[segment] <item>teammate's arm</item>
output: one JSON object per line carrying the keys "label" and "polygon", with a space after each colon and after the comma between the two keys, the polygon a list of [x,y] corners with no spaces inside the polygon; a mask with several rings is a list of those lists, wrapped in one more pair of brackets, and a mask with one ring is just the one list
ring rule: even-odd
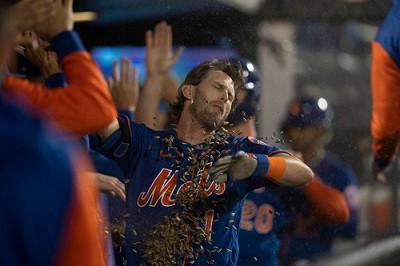
{"label": "teammate's arm", "polygon": [[179,58],[184,48],[179,48],[175,54],[172,53],[172,33],[171,26],[164,22],[161,23],[157,24],[154,31],[148,31],[146,34],[146,68],[147,74],[144,86],[140,94],[137,108],[136,117],[137,122],[146,124],[149,128],[154,128],[153,122],[154,117],[156,117],[157,111],[165,86],[165,81],[168,81],[168,85],[172,82],[168,75],[169,71]]}
{"label": "teammate's arm", "polygon": [[35,108],[46,110],[48,115],[52,117],[62,128],[70,130],[79,135],[97,132],[112,122],[116,116],[116,112],[105,82],[101,73],[88,52],[86,52],[78,36],[75,32],[71,31],[73,26],[72,13],[72,1],[65,1],[64,4],[57,2],[56,15],[47,21],[46,25],[40,28],[40,33],[52,38],[52,44],[61,62],[61,66],[64,71],[68,84],[68,88],[64,89],[46,90],[43,86],[30,83],[28,81],[15,78],[8,78],[4,84],[4,91],[6,95],[19,94],[29,99]]}
{"label": "teammate's arm", "polygon": [[373,140],[372,148],[375,158],[373,166],[373,172],[379,180],[385,180],[383,170],[390,162],[395,154],[399,139],[400,133],[400,55],[399,51],[400,45],[400,23],[398,19],[400,12],[400,2],[395,2],[392,8],[386,17],[372,45],[371,81],[372,101],[372,109],[371,132]]}
{"label": "teammate's arm", "polygon": [[350,217],[350,211],[345,198],[342,193],[338,190],[323,183],[317,175],[315,174],[313,179],[303,187],[303,191],[307,199],[314,214],[318,220],[334,224],[344,224],[348,222]]}

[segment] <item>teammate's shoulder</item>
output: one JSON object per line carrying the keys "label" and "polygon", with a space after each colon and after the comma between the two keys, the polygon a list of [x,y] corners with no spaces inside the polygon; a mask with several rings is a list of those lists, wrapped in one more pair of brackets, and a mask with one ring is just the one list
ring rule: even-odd
{"label": "teammate's shoulder", "polygon": [[346,163],[337,155],[331,152],[327,151],[324,159],[326,167],[327,165],[331,170],[331,171],[336,173],[337,175],[342,177],[342,178],[355,180],[356,179],[355,174],[353,170],[350,165]]}
{"label": "teammate's shoulder", "polygon": [[72,167],[70,163],[69,154],[72,148],[66,145],[66,143],[56,138],[57,135],[49,128],[45,122],[38,118],[32,117],[26,114],[19,107],[0,103],[0,119],[2,122],[0,126],[0,144],[2,148],[0,151],[0,156],[7,167],[1,169],[9,175],[17,175],[20,177],[27,177],[31,180],[47,178],[52,182],[51,179],[60,180],[71,175]]}

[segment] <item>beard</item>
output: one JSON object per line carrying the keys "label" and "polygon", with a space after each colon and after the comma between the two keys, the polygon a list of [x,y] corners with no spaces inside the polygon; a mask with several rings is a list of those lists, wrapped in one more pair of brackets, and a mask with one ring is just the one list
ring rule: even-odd
{"label": "beard", "polygon": [[208,131],[211,131],[215,129],[219,129],[222,126],[228,115],[229,114],[222,114],[217,111],[211,111],[210,108],[211,106],[202,95],[196,95],[192,103],[189,107],[189,111],[194,118],[201,123],[204,129]]}

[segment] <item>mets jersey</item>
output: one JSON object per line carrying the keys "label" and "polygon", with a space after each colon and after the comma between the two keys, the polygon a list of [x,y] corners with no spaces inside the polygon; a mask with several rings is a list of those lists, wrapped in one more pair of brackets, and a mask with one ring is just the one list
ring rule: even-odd
{"label": "mets jersey", "polygon": [[272,189],[268,188],[259,188],[249,193],[244,203],[242,213],[239,238],[239,248],[240,252],[238,265],[278,265],[278,259],[280,244],[279,231],[288,224],[290,219],[287,206],[283,199],[285,195],[279,195],[278,191],[290,188],[283,188]]}
{"label": "mets jersey", "polygon": [[102,238],[96,208],[96,194],[93,185],[87,176],[82,175],[83,171],[89,171],[86,165],[87,161],[74,149],[68,143],[59,141],[41,120],[27,116],[20,108],[3,103],[0,97],[0,140],[2,148],[0,150],[0,176],[1,180],[0,205],[0,239],[2,246],[0,253],[0,265],[75,265],[82,264],[96,266],[105,264]]}
{"label": "mets jersey", "polygon": [[[203,265],[207,264],[226,265],[235,265],[238,257],[238,235],[243,201],[248,192],[261,187],[275,187],[260,171],[265,165],[259,161],[257,168],[252,176],[244,180],[220,184],[216,184],[205,171],[212,165],[213,161],[226,155],[232,155],[240,150],[262,156],[273,156],[283,151],[252,138],[239,138],[231,136],[227,137],[215,144],[205,144],[193,145],[179,140],[175,130],[157,131],[152,130],[141,124],[130,122],[129,131],[132,140],[128,143],[123,141],[125,133],[121,129],[114,133],[102,146],[97,146],[96,139],[92,140],[92,147],[108,157],[114,159],[123,171],[127,197],[126,203],[127,217],[125,257],[127,265],[138,265],[149,262],[149,256],[154,253],[154,249],[164,250],[164,244],[169,240],[159,239],[164,236],[181,238],[186,245],[171,248],[180,250],[184,249],[191,251],[189,255],[184,252],[168,257],[169,263]],[[202,233],[201,227],[210,232],[210,239],[204,240],[204,234],[181,235],[179,230],[169,235],[165,232],[174,224],[179,224],[182,219],[188,224],[193,226],[188,229]],[[177,200],[188,188],[193,189],[187,198],[194,199],[193,195],[204,196],[204,200],[196,202],[190,212],[185,212],[187,203],[181,203]],[[201,161],[202,168],[194,167],[187,171],[194,160]],[[196,212],[200,213],[199,217],[186,220],[189,215]],[[192,182],[188,175],[193,178],[198,176],[198,183]],[[152,243],[160,243],[155,248]]]}

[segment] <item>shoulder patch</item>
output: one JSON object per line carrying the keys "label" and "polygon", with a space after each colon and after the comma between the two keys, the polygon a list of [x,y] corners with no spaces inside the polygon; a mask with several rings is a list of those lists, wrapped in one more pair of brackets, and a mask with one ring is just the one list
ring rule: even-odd
{"label": "shoulder patch", "polygon": [[264,142],[257,139],[253,137],[250,137],[249,135],[248,140],[252,143],[260,145],[267,146],[269,145]]}

